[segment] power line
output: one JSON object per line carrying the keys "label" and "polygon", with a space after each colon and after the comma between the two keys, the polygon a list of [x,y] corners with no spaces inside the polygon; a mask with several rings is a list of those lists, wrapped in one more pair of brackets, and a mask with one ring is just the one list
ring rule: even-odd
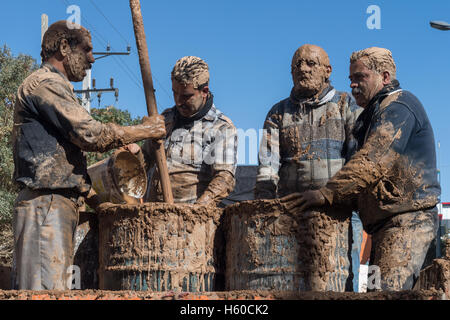
{"label": "power line", "polygon": [[[95,3],[93,0],[90,0],[91,3],[96,9],[104,18],[111,26],[116,32],[127,44],[128,46],[129,42],[122,34],[107,17],[102,11]],[[154,77],[156,81],[169,98],[171,98],[171,96],[161,83],[159,81],[156,77]],[[128,66],[125,62],[124,63],[120,57],[117,59],[120,59],[122,62],[133,75],[135,75],[135,74]],[[142,88],[143,88],[141,85],[139,86]],[[140,80],[141,79],[137,80],[140,81]]]}
{"label": "power line", "polygon": [[[125,73],[129,78],[139,89],[143,89],[143,85],[141,83],[141,79],[120,57],[113,56],[116,63]],[[108,46],[109,41],[106,41],[104,37],[96,30],[92,24],[90,24],[84,16],[81,16],[81,19],[90,30],[94,37],[101,42],[102,42],[105,47]],[[117,29],[106,16],[96,4],[91,0],[90,0],[92,4],[112,27],[120,37],[122,37],[128,45],[128,41],[126,39]],[[153,77],[158,84],[170,99],[172,97],[160,82],[154,75]],[[67,0],[61,0],[68,6],[70,6]],[[114,49],[112,46],[111,48],[113,51]]]}
{"label": "power line", "polygon": [[[81,18],[87,28],[91,30],[91,34],[98,40],[103,43],[104,46],[107,46],[108,43],[100,33],[96,31],[94,27],[86,20],[82,14],[81,17]],[[68,1],[66,0],[60,0],[62,1],[69,7],[70,5]],[[97,35],[98,33],[98,37]]]}
{"label": "power line", "polygon": [[127,44],[128,46],[129,42],[120,32],[101,10],[95,3],[93,0],[90,0],[91,3],[96,9],[105,19],[111,26]]}
{"label": "power line", "polygon": [[141,89],[143,89],[143,88],[142,84],[141,84],[133,71],[129,68],[127,64],[122,61],[123,60],[115,56],[113,56],[113,57],[117,64],[134,83]]}
{"label": "power line", "polygon": [[[81,17],[82,21],[85,23],[86,27],[88,27],[95,38],[101,42],[105,47],[107,46],[109,42],[105,40],[105,38],[95,29],[93,25],[88,22],[87,19],[82,16]],[[135,76],[131,70],[130,71],[132,75],[120,64],[116,58],[117,57],[114,57],[117,64],[124,72],[130,79],[139,89],[143,89],[143,87],[140,83],[135,80]],[[67,0],[60,0],[63,1],[66,5],[70,6]],[[113,51],[115,49],[111,47]],[[126,65],[124,62],[122,63]]]}
{"label": "power line", "polygon": [[[90,0],[91,3],[96,9],[104,18],[111,26],[116,32],[127,44],[128,46],[129,42],[115,26],[95,3],[93,0]],[[156,81],[169,98],[171,98],[171,96],[161,83],[159,81],[156,77],[154,77]],[[131,73],[133,76],[137,76],[119,56],[118,58],[123,64]],[[138,85],[142,88],[143,89],[142,85]],[[140,81],[140,79],[137,80]]]}

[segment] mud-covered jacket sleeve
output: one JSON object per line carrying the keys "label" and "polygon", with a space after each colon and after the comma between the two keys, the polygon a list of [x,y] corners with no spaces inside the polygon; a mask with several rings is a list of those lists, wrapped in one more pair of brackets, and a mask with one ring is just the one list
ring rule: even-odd
{"label": "mud-covered jacket sleeve", "polygon": [[416,128],[417,122],[415,116],[405,104],[394,102],[377,113],[372,121],[367,140],[363,146],[337,174],[320,190],[330,204],[339,203],[345,203],[350,200],[355,200],[359,193],[378,182],[392,167],[397,156],[403,154],[406,146],[411,135]]}
{"label": "mud-covered jacket sleeve", "polygon": [[267,116],[263,127],[263,131],[259,153],[259,165],[256,179],[255,190],[255,199],[272,199],[277,197],[277,187],[279,179],[280,158],[279,135],[280,125],[277,116],[277,114],[271,111]]}
{"label": "mud-covered jacket sleeve", "polygon": [[199,203],[208,202],[218,204],[221,200],[225,198],[233,191],[235,184],[235,177],[230,171],[226,170],[222,170],[220,171],[216,171],[213,178],[208,185],[208,187],[197,201]]}
{"label": "mud-covered jacket sleeve", "polygon": [[54,128],[66,139],[70,141],[84,151],[104,152],[145,138],[145,131],[147,131],[143,125],[139,125],[130,127],[123,127],[112,123],[104,124],[92,118],[88,112],[80,105],[72,92],[60,82],[50,79],[41,83],[28,98],[33,100],[30,105],[33,105],[38,116]]}
{"label": "mud-covered jacket sleeve", "polygon": [[213,173],[213,177],[204,192],[199,198],[197,202],[213,202],[217,204],[223,199],[227,197],[233,190],[235,185],[235,175],[237,163],[237,155],[238,141],[236,128],[226,121],[215,133],[215,138],[214,142],[210,147],[214,149],[214,151],[211,149],[208,153],[214,157],[206,157],[204,161],[212,162],[211,167]]}

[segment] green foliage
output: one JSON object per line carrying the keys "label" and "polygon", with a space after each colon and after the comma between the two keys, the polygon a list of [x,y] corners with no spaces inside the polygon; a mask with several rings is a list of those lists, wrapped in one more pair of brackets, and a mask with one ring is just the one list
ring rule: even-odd
{"label": "green foliage", "polygon": [[13,205],[17,195],[17,193],[13,191],[3,190],[5,189],[0,189],[0,225],[6,224],[12,222]]}
{"label": "green foliage", "polygon": [[115,123],[119,125],[126,126],[135,125],[140,124],[142,120],[140,118],[132,119],[130,114],[127,110],[123,111],[112,106],[109,106],[103,109],[97,109],[95,108],[91,109],[91,114],[94,119],[103,123]]}
{"label": "green foliage", "polygon": [[38,68],[34,59],[30,56],[21,54],[15,58],[11,53],[10,49],[5,45],[0,50],[0,224],[11,222],[13,204],[16,197],[16,187],[12,179],[14,168],[12,151],[11,146],[11,139],[13,124],[13,111],[17,89],[23,81],[30,73]]}
{"label": "green foliage", "polygon": [[[95,108],[91,109],[91,115],[94,119],[103,123],[115,123],[119,125],[125,126],[136,125],[141,123],[141,118],[132,119],[131,115],[128,111],[124,111],[116,108],[113,106],[109,106],[103,109],[97,109]],[[113,152],[113,150],[105,153],[96,153],[94,152],[88,153],[87,158],[88,166],[92,165],[110,156]]]}

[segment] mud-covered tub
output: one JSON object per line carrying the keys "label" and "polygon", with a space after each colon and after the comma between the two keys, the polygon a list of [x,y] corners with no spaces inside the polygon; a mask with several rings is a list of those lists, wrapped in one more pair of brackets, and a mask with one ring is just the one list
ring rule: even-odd
{"label": "mud-covered tub", "polygon": [[223,210],[215,207],[201,206],[184,204],[147,203],[139,205],[112,205],[107,208],[103,208],[99,213],[99,271],[100,289],[107,290],[171,291],[196,292],[218,291],[223,289],[224,273],[219,258],[224,257],[220,252],[223,248],[223,236],[217,230]]}
{"label": "mud-covered tub", "polygon": [[292,215],[284,209],[279,200],[257,200],[243,202],[229,206],[225,210],[224,218],[225,222],[226,264],[225,290],[278,290],[301,291],[334,291],[341,292],[351,289],[350,250],[350,216],[342,216],[341,212],[328,209],[326,213],[315,211],[309,211]]}

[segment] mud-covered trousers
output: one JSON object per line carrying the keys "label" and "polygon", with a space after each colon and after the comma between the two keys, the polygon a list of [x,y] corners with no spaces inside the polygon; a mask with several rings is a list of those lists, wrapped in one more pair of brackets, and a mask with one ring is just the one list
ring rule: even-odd
{"label": "mud-covered trousers", "polygon": [[73,252],[74,236],[78,222],[80,202],[75,198],[58,194],[41,191],[34,191],[26,188],[19,193],[15,203],[13,220],[14,242],[14,247],[12,281],[12,287],[16,290],[66,290],[71,288],[71,267],[73,259]]}
{"label": "mud-covered trousers", "polygon": [[[390,291],[410,290],[414,285],[418,277],[430,245],[437,235],[438,221],[437,208],[424,211],[418,211],[405,213],[389,218],[377,231],[372,233],[372,243],[368,284],[368,288],[373,290],[378,289]],[[377,270],[379,267],[379,278],[377,287]]]}

